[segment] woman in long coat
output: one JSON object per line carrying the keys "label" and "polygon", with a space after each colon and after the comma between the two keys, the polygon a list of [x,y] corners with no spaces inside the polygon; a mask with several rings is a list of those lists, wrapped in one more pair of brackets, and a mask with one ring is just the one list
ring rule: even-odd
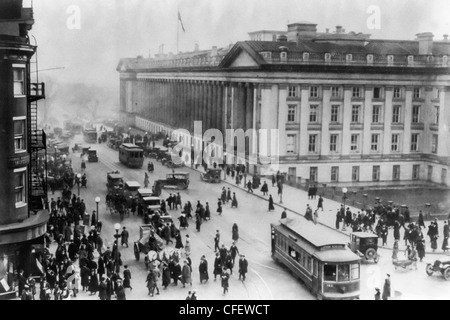
{"label": "woman in long coat", "polygon": [[92,270],[90,278],[89,286],[88,290],[90,293],[90,295],[92,295],[99,291],[99,287],[98,276],[95,270]]}
{"label": "woman in long coat", "polygon": [[202,256],[199,267],[200,280],[200,284],[202,284],[203,281],[207,282],[209,280],[208,267],[208,263],[205,257],[206,256]]}
{"label": "woman in long coat", "polygon": [[214,276],[214,280],[216,280],[217,275],[221,275],[222,271],[222,261],[218,252],[217,251],[216,256],[214,263],[214,270],[213,272]]}
{"label": "woman in long coat", "polygon": [[176,249],[180,249],[184,248],[184,246],[182,242],[181,234],[178,230],[176,237],[175,236],[176,242],[175,247]]}
{"label": "woman in long coat", "polygon": [[444,237],[442,245],[442,249],[444,252],[448,252],[448,237]]}
{"label": "woman in long coat", "polygon": [[100,284],[99,291],[99,296],[100,300],[106,300],[107,298],[107,289],[108,285],[106,281],[106,276],[104,276]]}
{"label": "woman in long coat", "polygon": [[81,285],[84,291],[87,291],[88,288],[90,283],[90,269],[85,265],[84,264],[81,268],[80,274],[81,276]]}
{"label": "woman in long coat", "polygon": [[228,291],[229,285],[229,282],[230,274],[229,274],[227,269],[224,269],[221,275],[221,285],[224,291],[223,292],[224,296]]}
{"label": "woman in long coat", "polygon": [[398,260],[398,256],[399,248],[398,240],[395,240],[394,242],[392,258],[393,261],[397,261]]}
{"label": "woman in long coat", "polygon": [[232,239],[233,241],[237,241],[239,238],[239,234],[238,225],[235,223],[234,222],[232,229]]}
{"label": "woman in long coat", "polygon": [[211,214],[208,202],[206,202],[205,211],[205,218],[206,220],[210,220],[211,216]]}
{"label": "woman in long coat", "polygon": [[163,262],[162,267],[162,285],[164,288],[165,289],[170,285],[171,279],[171,275],[169,267],[167,263],[165,262]]}
{"label": "woman in long coat", "polygon": [[188,256],[191,252],[190,238],[189,235],[186,235],[185,246],[184,245],[185,252]]}
{"label": "woman in long coat", "polygon": [[437,248],[437,241],[438,235],[433,235],[431,239],[431,247],[433,250],[434,253]]}
{"label": "woman in long coat", "polygon": [[225,187],[222,189],[221,198],[220,200],[224,203],[227,201],[227,193]]}
{"label": "woman in long coat", "polygon": [[423,228],[421,227],[425,228],[425,227],[424,219],[422,211],[420,211],[418,219],[418,223],[419,227]]}
{"label": "woman in long coat", "polygon": [[148,295],[154,296],[153,295],[153,293],[155,285],[155,279],[154,274],[152,269],[149,269],[148,274],[146,280],[148,291]]}
{"label": "woman in long coat", "polygon": [[190,266],[189,266],[187,261],[185,259],[181,274],[181,281],[183,285],[183,289],[184,288],[186,284],[190,284],[192,287],[191,268]]}
{"label": "woman in long coat", "polygon": [[385,281],[383,289],[382,299],[384,300],[388,300],[388,299],[391,295],[391,287],[390,280],[388,277]]}
{"label": "woman in long coat", "polygon": [[268,193],[268,186],[265,180],[261,188],[261,192],[262,192],[264,196]]}
{"label": "woman in long coat", "polygon": [[233,196],[231,206],[231,208],[235,207],[236,209],[238,206],[238,204],[235,193],[233,191]]}
{"label": "woman in long coat", "polygon": [[268,210],[271,211],[275,210],[274,205],[273,199],[271,195],[269,197],[269,206]]}

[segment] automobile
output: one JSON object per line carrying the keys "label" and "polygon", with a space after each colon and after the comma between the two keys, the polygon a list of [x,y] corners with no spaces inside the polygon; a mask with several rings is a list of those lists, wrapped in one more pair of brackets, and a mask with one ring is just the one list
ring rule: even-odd
{"label": "automobile", "polygon": [[139,199],[141,199],[145,197],[149,197],[153,196],[153,192],[152,189],[148,188],[140,188],[137,190],[136,197]]}
{"label": "automobile", "polygon": [[189,173],[183,172],[177,172],[173,173],[170,173],[166,175],[166,179],[160,179],[155,181],[153,186],[152,187],[153,194],[156,196],[160,196],[163,188],[179,189],[182,190],[187,189],[189,185]]}
{"label": "automobile", "polygon": [[201,180],[204,181],[211,183],[220,183],[221,181],[221,177],[222,171],[223,170],[219,169],[208,168],[206,173],[200,173]]}
{"label": "automobile", "polygon": [[123,175],[118,171],[113,171],[115,172],[108,172],[107,175],[107,184],[106,184],[108,191],[109,194],[117,195],[118,194],[122,194],[123,192],[123,183],[124,183],[123,179]]}
{"label": "automobile", "polygon": [[124,195],[128,198],[130,198],[137,197],[138,193],[138,190],[141,189],[141,186],[139,182],[135,181],[125,181],[124,186]]}
{"label": "automobile", "polygon": [[82,154],[87,155],[89,150],[90,150],[90,146],[82,146],[81,149],[80,148]]}
{"label": "automobile", "polygon": [[89,149],[88,152],[88,162],[98,162],[97,150],[95,149]]}
{"label": "automobile", "polygon": [[378,263],[380,257],[377,252],[378,248],[378,235],[366,232],[353,232],[350,236],[351,242],[349,243],[349,247],[351,251],[357,254],[361,257],[365,258],[366,262],[372,260],[376,263]]}
{"label": "automobile", "polygon": [[151,211],[160,210],[161,208],[161,200],[159,197],[149,196],[148,197],[144,197],[140,199],[142,205],[144,209],[151,210]]}
{"label": "automobile", "polygon": [[435,272],[440,272],[446,281],[450,281],[450,259],[446,258],[448,259],[442,260],[436,260],[433,264],[429,263],[428,263],[426,267],[426,272],[428,276],[432,276]]}
{"label": "automobile", "polygon": [[63,143],[56,145],[56,149],[62,154],[64,154],[69,155],[70,151],[69,153],[69,145],[64,143]]}
{"label": "automobile", "polygon": [[164,247],[164,243],[160,237],[157,233],[153,225],[148,224],[140,226],[140,236],[139,240],[134,243],[134,252],[136,260],[139,261],[140,259],[140,254],[142,253],[146,255],[151,251],[160,252]]}
{"label": "automobile", "polygon": [[110,138],[107,145],[109,146],[107,147],[114,148],[112,149],[116,148],[116,142],[119,140],[116,138]]}

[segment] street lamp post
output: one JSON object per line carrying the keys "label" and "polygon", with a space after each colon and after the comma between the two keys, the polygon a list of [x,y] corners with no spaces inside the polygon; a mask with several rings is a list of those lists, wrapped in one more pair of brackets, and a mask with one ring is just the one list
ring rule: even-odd
{"label": "street lamp post", "polygon": [[[344,187],[342,190],[343,194],[343,200],[344,210],[344,214],[346,211],[346,202],[348,189]],[[342,231],[346,231],[345,222],[345,217],[344,217],[342,229]]]}
{"label": "street lamp post", "polygon": [[427,209],[426,216],[427,214],[427,216],[428,221],[431,217],[430,210],[431,205],[430,203],[426,203],[425,205]]}
{"label": "street lamp post", "polygon": [[364,198],[364,210],[366,210],[367,202],[368,194],[363,194]]}
{"label": "street lamp post", "polygon": [[224,177],[224,181],[226,181],[226,175],[227,177],[226,171],[227,173],[226,168],[226,158],[227,154],[225,151],[223,154],[223,162],[222,160],[223,165]]}
{"label": "street lamp post", "polygon": [[80,189],[81,177],[82,177],[80,173],[77,174],[78,181],[77,179],[78,193],[78,198],[80,195]]}
{"label": "street lamp post", "polygon": [[99,202],[101,201],[100,197],[96,197],[95,199],[97,211],[97,218],[96,220],[98,224],[99,218]]}
{"label": "street lamp post", "polygon": [[121,227],[122,226],[118,223],[117,222],[114,226],[114,228],[116,232],[116,234],[114,235],[116,247],[115,256],[115,263],[116,271],[118,270],[119,264],[119,244],[118,239],[120,238],[119,231]]}

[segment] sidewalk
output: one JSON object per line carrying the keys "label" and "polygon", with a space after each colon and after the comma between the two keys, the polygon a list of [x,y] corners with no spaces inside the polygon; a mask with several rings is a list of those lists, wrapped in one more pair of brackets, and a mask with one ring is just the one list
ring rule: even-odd
{"label": "sidewalk", "polygon": [[[274,200],[274,205],[280,209],[279,214],[285,209],[288,214],[290,212],[303,217],[308,203],[314,211],[317,207],[318,199],[308,199],[308,195],[306,191],[292,187],[286,184],[283,185],[282,203],[280,203],[277,186],[272,187],[271,179],[267,179],[261,178],[261,187],[265,179],[269,188],[268,194],[271,194]],[[324,211],[319,211],[318,223],[347,235],[350,240],[351,228],[347,228],[347,230],[342,230],[342,222],[338,231],[335,226],[336,222],[336,211],[341,207],[341,202],[323,197],[323,203]],[[427,229],[422,230],[425,237],[425,242],[426,254],[431,254],[440,256],[445,255],[449,256],[450,253],[445,253],[441,250],[442,242],[442,230],[443,222],[439,226],[438,249],[433,253],[430,247],[429,239],[426,235]],[[252,179],[252,175],[247,174],[246,181],[242,180],[240,185],[236,185],[235,180],[231,176],[227,176],[221,181],[247,192],[246,183],[249,179]],[[391,250],[394,242],[393,230],[389,229],[387,241],[387,246],[381,246],[379,242],[379,248]],[[403,251],[407,248],[403,239],[405,229],[401,228],[400,233],[399,250]],[[263,196],[259,189],[255,189],[253,195],[268,202],[269,196]],[[349,207],[353,214],[362,210],[346,203],[346,207]],[[198,172],[204,172],[203,167],[199,166],[197,170],[195,167],[189,166],[188,168]],[[136,128],[132,128],[132,134],[136,133],[145,134],[145,132]],[[156,145],[162,148],[161,141],[157,141]]]}

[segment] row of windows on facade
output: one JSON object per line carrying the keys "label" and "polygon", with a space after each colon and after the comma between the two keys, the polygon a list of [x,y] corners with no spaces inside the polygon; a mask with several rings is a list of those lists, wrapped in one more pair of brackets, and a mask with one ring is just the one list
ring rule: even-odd
{"label": "row of windows on facade", "polygon": [[[404,118],[403,111],[404,108],[400,105],[395,105],[392,107],[391,122],[394,124],[398,124],[403,123]],[[383,107],[380,105],[374,105],[372,108],[372,112],[371,119],[372,123],[384,123],[383,114]],[[295,104],[288,104],[287,123],[295,123],[299,121],[298,112],[298,106]],[[352,105],[351,119],[351,123],[362,123],[363,118],[362,113],[363,109],[361,105]],[[320,105],[310,105],[309,110],[309,123],[319,123],[320,119]],[[342,123],[341,114],[341,105],[331,105],[331,112],[330,123]],[[421,105],[413,105],[412,110],[411,123],[421,123],[421,110],[423,109]],[[434,106],[433,123],[437,125],[439,124],[440,110],[440,106]]]}
{"label": "row of windows on facade", "polygon": [[[286,151],[289,154],[297,154],[297,135],[293,134],[287,134]],[[359,153],[361,150],[361,134],[351,134],[350,139],[350,151],[353,153]],[[396,153],[400,153],[402,150],[401,137],[400,133],[391,134],[391,152]],[[340,153],[340,134],[330,134],[329,152],[334,153]],[[381,142],[381,134],[377,133],[371,135],[370,146],[371,146],[370,150],[374,153],[379,153],[381,150],[380,146]],[[308,153],[318,153],[319,135],[317,134],[310,134],[308,144]],[[410,152],[420,152],[420,142],[421,133],[413,133],[411,135]],[[431,137],[431,152],[435,155],[438,151],[438,135],[434,133]]]}
{"label": "row of windows on facade", "polygon": [[[388,64],[393,65],[395,60],[394,55],[387,55],[385,60]],[[374,64],[374,55],[369,53],[366,57],[366,62],[370,64]],[[272,59],[272,52],[260,52],[264,59]],[[302,57],[302,61],[310,61],[310,52],[303,52]],[[332,62],[332,53],[325,53],[323,57],[324,57],[325,62]],[[353,62],[353,54],[345,54],[345,62]],[[287,60],[288,56],[287,52],[284,51],[280,53],[280,60]],[[408,55],[407,60],[408,64],[414,64],[415,60],[413,55]],[[431,55],[426,56],[426,61],[430,63],[434,62],[435,58]],[[447,64],[448,60],[448,55],[443,55],[441,60],[443,64]]]}
{"label": "row of windows on facade", "polygon": [[[379,182],[381,174],[381,167],[377,165],[372,166],[372,182]],[[400,181],[401,165],[392,165],[392,181]],[[339,182],[339,166],[331,166],[331,171],[330,182]],[[360,182],[360,166],[352,166],[352,182]],[[420,180],[420,175],[421,165],[413,165],[412,170],[412,180]],[[310,182],[318,182],[318,167],[310,167]],[[441,170],[441,183],[446,184],[447,180],[447,169],[443,168]],[[433,176],[433,166],[428,166],[427,177],[428,180],[431,181]],[[290,170],[291,172],[296,170]]]}
{"label": "row of windows on facade", "polygon": [[[322,95],[322,91],[321,87],[317,86],[309,86],[309,98],[320,98]],[[372,90],[372,95],[373,99],[383,99],[385,96],[385,91],[383,87],[374,87]],[[339,86],[331,86],[331,98],[343,98],[343,88]],[[352,98],[364,98],[364,93],[365,91],[363,87],[356,86],[351,89],[352,94]],[[405,97],[405,88],[399,87],[393,87],[393,99],[401,99]],[[300,97],[300,86],[288,86],[288,97]],[[421,87],[413,87],[413,99],[419,99],[423,98],[424,93],[424,89]],[[440,89],[436,88],[433,88],[433,99],[440,99]]]}

